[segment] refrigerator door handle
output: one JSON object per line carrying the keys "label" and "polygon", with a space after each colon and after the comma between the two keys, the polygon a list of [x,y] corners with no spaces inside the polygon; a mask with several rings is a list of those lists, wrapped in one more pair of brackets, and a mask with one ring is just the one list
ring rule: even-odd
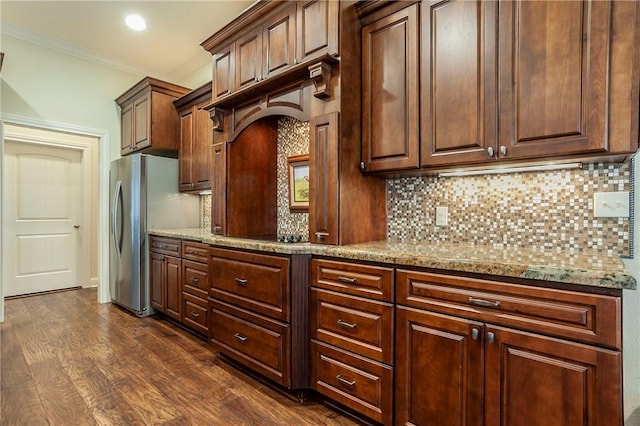
{"label": "refrigerator door handle", "polygon": [[[112,233],[114,237],[114,243],[117,254],[120,258],[122,250],[123,230],[122,224],[123,206],[122,181],[119,180],[116,184],[115,191],[112,208],[112,222],[111,220]],[[120,226],[118,230],[118,212],[120,212]]]}

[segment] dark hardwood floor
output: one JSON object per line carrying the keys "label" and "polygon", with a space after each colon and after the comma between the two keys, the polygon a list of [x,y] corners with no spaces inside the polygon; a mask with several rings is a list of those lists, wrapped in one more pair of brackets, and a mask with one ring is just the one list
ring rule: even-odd
{"label": "dark hardwood floor", "polygon": [[320,403],[300,404],[225,363],[202,341],[164,320],[153,317],[140,319],[111,304],[97,304],[96,289],[83,289],[8,300],[5,304],[5,320],[0,327],[1,425],[145,425],[149,424],[184,425],[351,425],[355,423]]}

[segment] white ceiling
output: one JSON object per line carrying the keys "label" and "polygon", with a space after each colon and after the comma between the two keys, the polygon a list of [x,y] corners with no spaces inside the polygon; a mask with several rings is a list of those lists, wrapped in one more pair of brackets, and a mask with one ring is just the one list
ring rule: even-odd
{"label": "white ceiling", "polygon": [[[0,29],[3,34],[16,37],[127,71],[173,81],[177,81],[210,62],[211,56],[199,44],[231,21],[245,9],[252,4],[253,0],[165,1],[159,0],[131,1],[55,1],[0,0]],[[129,29],[124,23],[125,16],[131,13],[141,14],[147,21],[147,31],[137,32]]]}

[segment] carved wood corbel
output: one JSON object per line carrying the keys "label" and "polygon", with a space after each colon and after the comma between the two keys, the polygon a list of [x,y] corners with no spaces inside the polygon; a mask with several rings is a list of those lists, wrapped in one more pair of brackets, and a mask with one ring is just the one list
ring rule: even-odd
{"label": "carved wood corbel", "polygon": [[212,121],[213,121],[213,130],[221,132],[223,131],[224,121],[224,109],[216,107],[209,109],[209,113]]}
{"label": "carved wood corbel", "polygon": [[313,94],[316,98],[323,99],[330,97],[329,88],[329,84],[331,76],[332,65],[324,61],[322,61],[317,63],[313,64],[308,67],[309,71],[309,75],[315,87]]}

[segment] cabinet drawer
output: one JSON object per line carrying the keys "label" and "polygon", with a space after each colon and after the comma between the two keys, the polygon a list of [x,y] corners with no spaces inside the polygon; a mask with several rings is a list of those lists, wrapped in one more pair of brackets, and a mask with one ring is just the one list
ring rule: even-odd
{"label": "cabinet drawer", "polygon": [[208,303],[206,299],[202,299],[186,292],[183,292],[183,323],[187,326],[195,330],[204,334],[208,334]]}
{"label": "cabinet drawer", "polygon": [[211,282],[209,294],[213,298],[229,302],[255,312],[262,314],[284,321],[289,321],[289,258],[220,249],[211,249],[211,260],[210,267]]}
{"label": "cabinet drawer", "polygon": [[183,277],[182,290],[204,299],[208,298],[209,280],[208,266],[204,264],[198,263],[188,260],[183,260],[182,263],[183,270],[182,277]]}
{"label": "cabinet drawer", "polygon": [[312,260],[312,285],[318,287],[338,292],[371,298],[384,301],[393,302],[393,269],[384,267],[364,265],[344,262],[318,259]]}
{"label": "cabinet drawer", "polygon": [[490,322],[497,325],[504,325],[516,328],[619,349],[621,345],[621,301],[619,297],[527,286],[480,279],[406,270],[397,270],[397,303],[458,316]]}
{"label": "cabinet drawer", "polygon": [[150,251],[180,257],[181,255],[181,240],[177,240],[175,239],[158,237],[154,236],[149,236],[149,243]]}
{"label": "cabinet drawer", "polygon": [[392,304],[350,296],[313,288],[311,292],[311,334],[313,338],[382,362],[393,364],[393,337],[394,333],[393,308]]}
{"label": "cabinet drawer", "polygon": [[182,256],[184,259],[188,259],[206,264],[208,264],[209,250],[209,246],[206,244],[196,242],[188,241],[183,241],[182,246]]}
{"label": "cabinet drawer", "polygon": [[242,364],[285,386],[290,386],[290,381],[289,367],[290,359],[289,328],[286,324],[277,322],[227,304],[209,299],[210,319],[210,343],[216,348]]}
{"label": "cabinet drawer", "polygon": [[311,346],[311,384],[313,389],[358,412],[374,420],[384,424],[391,424],[392,414],[393,382],[393,371],[391,367],[367,359],[330,346],[312,339]]}

